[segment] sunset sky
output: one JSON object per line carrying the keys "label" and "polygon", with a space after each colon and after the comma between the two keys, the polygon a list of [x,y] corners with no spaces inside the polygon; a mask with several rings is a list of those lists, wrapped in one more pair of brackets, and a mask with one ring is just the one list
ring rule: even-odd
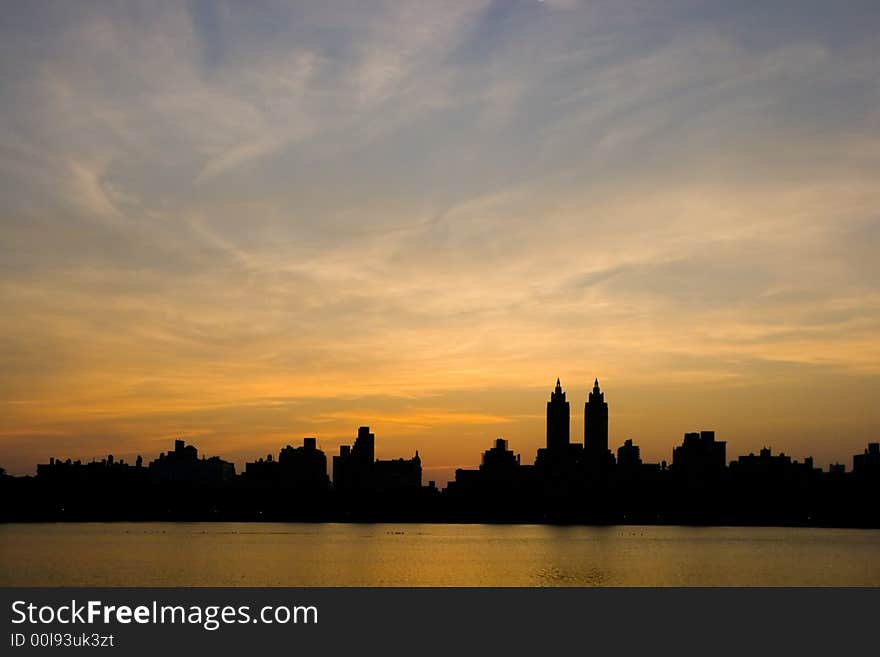
{"label": "sunset sky", "polygon": [[503,435],[528,463],[544,440],[544,406],[558,375],[572,402],[572,436],[582,440],[584,400],[597,376],[609,401],[611,446],[633,437],[647,461],[667,459],[685,431],[715,429],[731,457],[767,446],[803,458],[846,463],[880,432],[880,2],[819,2],[335,1],[306,2],[8,2],[0,23],[0,466],[22,475],[50,457],[154,457],[179,436],[238,465],[313,434],[329,456],[365,423],[375,430],[379,457],[422,455],[426,479],[447,480],[456,467],[473,467],[494,438]]}

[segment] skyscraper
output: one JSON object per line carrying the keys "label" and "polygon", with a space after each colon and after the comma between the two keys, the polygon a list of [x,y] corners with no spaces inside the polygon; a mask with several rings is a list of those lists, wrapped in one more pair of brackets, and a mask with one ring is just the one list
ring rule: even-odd
{"label": "skyscraper", "polygon": [[359,427],[357,436],[351,451],[352,458],[356,461],[366,464],[372,464],[375,459],[375,436],[367,425]]}
{"label": "skyscraper", "polygon": [[546,446],[548,450],[555,452],[562,452],[568,449],[570,441],[570,406],[561,387],[560,379],[557,379],[555,390],[551,394],[550,400],[547,404],[546,429]]}
{"label": "skyscraper", "polygon": [[585,406],[584,441],[585,455],[588,461],[598,464],[603,465],[607,459],[608,449],[608,407],[604,399],[604,393],[600,391],[597,378]]}

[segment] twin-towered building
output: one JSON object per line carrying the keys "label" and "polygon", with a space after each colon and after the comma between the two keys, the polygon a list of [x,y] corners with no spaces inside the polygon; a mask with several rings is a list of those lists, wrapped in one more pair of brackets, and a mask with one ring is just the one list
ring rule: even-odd
{"label": "twin-towered building", "polygon": [[[547,405],[547,436],[546,447],[539,450],[536,465],[542,462],[557,464],[564,460],[579,462],[586,477],[601,478],[617,467],[630,470],[645,466],[650,469],[665,469],[665,462],[660,465],[642,464],[639,447],[629,438],[618,448],[616,460],[609,447],[609,411],[605,396],[596,378],[584,406],[584,436],[582,445],[570,443],[570,407],[558,378]],[[726,442],[715,440],[715,431],[705,431],[685,433],[682,444],[673,449],[672,470],[695,476],[715,477],[726,467]]]}
{"label": "twin-towered building", "polygon": [[566,458],[582,458],[585,464],[598,471],[606,468],[614,463],[614,458],[608,447],[608,407],[597,378],[584,406],[584,430],[583,445],[573,446],[570,440],[570,406],[558,378],[547,405],[545,456],[557,460],[562,454]]}
{"label": "twin-towered building", "polygon": [[492,506],[492,513],[499,513],[504,499],[508,507],[531,508],[532,513],[561,513],[570,515],[588,500],[595,505],[608,507],[608,501],[601,499],[612,491],[621,500],[659,482],[673,479],[690,484],[695,482],[707,487],[719,480],[725,468],[726,444],[716,440],[712,431],[685,434],[683,443],[674,449],[672,465],[642,463],[639,446],[629,439],[617,449],[617,459],[609,448],[609,407],[597,378],[584,404],[583,441],[572,441],[570,404],[558,378],[546,406],[546,445],[537,450],[534,465],[523,465],[504,439],[498,439],[493,447],[484,453],[481,464],[476,470],[459,469],[447,489],[450,498],[465,507],[475,501]]}
{"label": "twin-towered building", "polygon": [[[584,427],[583,442],[571,440],[571,421],[570,404],[558,378],[546,407],[546,445],[537,451],[534,465],[523,465],[520,460],[509,448],[506,439],[497,439],[493,447],[485,452],[478,470],[457,469],[454,481],[447,486],[447,494],[452,504],[459,503],[464,509],[471,502],[492,507],[492,513],[500,514],[520,512],[525,508],[534,513],[558,511],[575,500],[581,500],[588,491],[604,484],[614,471],[615,459],[608,447],[608,431],[609,417],[607,401],[596,379],[584,406]],[[542,511],[538,508],[545,504]]]}

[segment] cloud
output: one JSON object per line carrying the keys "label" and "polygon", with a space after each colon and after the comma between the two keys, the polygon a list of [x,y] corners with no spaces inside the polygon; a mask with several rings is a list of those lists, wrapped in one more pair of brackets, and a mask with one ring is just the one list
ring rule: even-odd
{"label": "cloud", "polygon": [[[757,375],[772,377],[780,397],[801,385],[802,368],[875,388],[880,358],[874,343],[880,312],[876,271],[878,138],[876,12],[798,7],[797,17],[768,6],[732,13],[722,5],[587,3],[317,3],[243,10],[235,3],[158,4],[147,9],[78,3],[68,8],[32,3],[8,12],[0,29],[0,189],[5,200],[0,219],[0,301],[16,310],[0,319],[0,396],[12,410],[0,426],[6,436],[70,436],[74,442],[98,424],[106,437],[118,429],[134,442],[156,422],[170,436],[177,421],[221,445],[268,444],[292,425],[308,427],[312,410],[335,440],[355,421],[350,411],[312,407],[259,420],[273,400],[341,400],[384,394],[396,400],[378,408],[351,406],[436,443],[445,463],[471,462],[472,441],[491,440],[494,427],[524,440],[540,429],[540,419],[518,417],[503,395],[531,404],[522,393],[559,370],[586,380],[597,374],[648,388],[672,382],[691,395],[703,386],[742,387]],[[410,408],[400,399],[496,389],[483,408],[465,408],[467,397],[448,398],[432,408]]]}

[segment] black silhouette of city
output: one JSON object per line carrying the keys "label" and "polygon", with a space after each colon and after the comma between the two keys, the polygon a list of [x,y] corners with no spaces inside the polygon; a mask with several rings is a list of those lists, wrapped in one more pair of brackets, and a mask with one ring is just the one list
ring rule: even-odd
{"label": "black silhouette of city", "polygon": [[216,456],[199,458],[196,447],[176,439],[173,450],[145,464],[139,455],[133,465],[110,456],[90,463],[52,458],[37,467],[36,477],[11,477],[0,468],[0,521],[148,520],[498,522],[625,524],[712,524],[880,527],[880,443],[869,443],[863,454],[854,455],[851,471],[836,463],[823,472],[810,457],[801,462],[766,448],[727,463],[726,442],[717,440],[714,431],[689,432],[673,450],[671,463],[644,463],[638,445],[627,439],[614,455],[608,445],[609,408],[597,379],[585,405],[583,443],[570,440],[570,405],[558,379],[547,406],[546,446],[539,449],[533,465],[524,465],[502,437],[484,452],[478,469],[459,469],[443,491],[432,480],[423,486],[421,460],[417,451],[411,459],[376,460],[375,437],[368,427],[360,427],[353,445],[344,445],[332,459],[332,479],[328,476],[326,456],[309,437],[299,447],[285,446],[278,455],[247,463],[244,472],[236,475],[235,465]]}

